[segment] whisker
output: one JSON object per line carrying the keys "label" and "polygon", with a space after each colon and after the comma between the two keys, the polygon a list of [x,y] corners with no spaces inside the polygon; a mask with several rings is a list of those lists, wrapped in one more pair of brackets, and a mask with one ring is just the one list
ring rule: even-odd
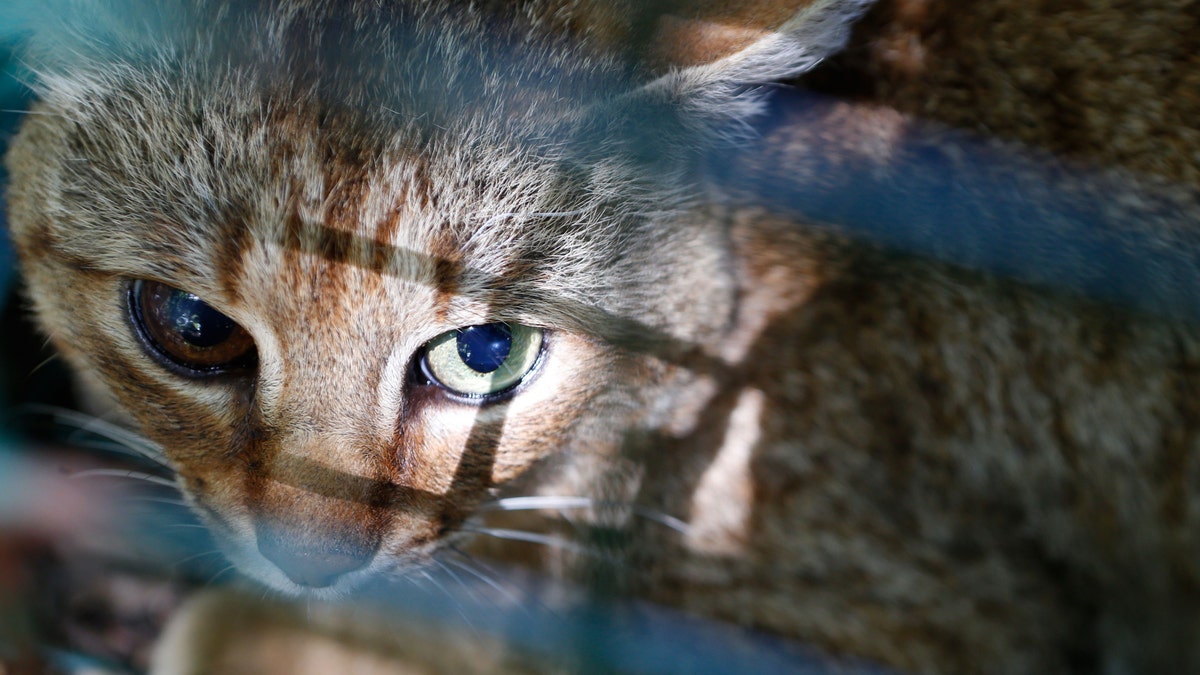
{"label": "whisker", "polygon": [[436,587],[450,602],[456,613],[461,617],[472,632],[478,636],[478,632],[473,622],[467,613],[465,612],[460,599],[453,594],[426,569],[422,569],[417,572]]}
{"label": "whisker", "polygon": [[586,497],[536,496],[504,498],[482,504],[476,510],[483,511],[517,511],[551,509],[563,510],[593,508],[614,508],[627,509],[636,516],[655,522],[685,535],[689,532],[690,526],[680,519],[663,513],[634,505],[617,502],[596,500]]}
{"label": "whisker", "polygon": [[[203,585],[206,586],[211,586],[222,576],[236,569],[236,565],[232,564],[229,564],[211,576]],[[267,598],[264,594],[264,600]]]}
{"label": "whisker", "polygon": [[107,477],[126,478],[133,480],[138,480],[170,488],[178,492],[179,488],[175,481],[143,472],[119,469],[89,469],[70,474],[71,478]]}
{"label": "whisker", "polygon": [[112,440],[87,440],[80,438],[81,430],[77,430],[66,437],[65,441],[74,448],[100,451],[143,460],[148,460],[158,467],[169,469],[160,457],[147,455],[146,452]]}
{"label": "whisker", "polygon": [[447,567],[445,563],[436,558],[431,558],[430,561],[436,565],[443,573],[461,586],[465,587],[460,577]]}
{"label": "whisker", "polygon": [[484,583],[511,602],[515,606],[522,607],[526,604],[517,595],[483,572],[475,568],[476,562],[472,557],[456,548],[451,548],[450,551],[463,558],[463,560],[448,559],[447,562],[466,572]]}
{"label": "whisker", "polygon": [[427,583],[416,574],[412,573],[403,573],[394,578],[407,582],[421,591],[427,593],[429,592],[429,587]]}
{"label": "whisker", "polygon": [[157,446],[151,443],[143,437],[118,425],[98,417],[67,409],[49,409],[45,412],[51,415],[58,423],[76,427],[77,431],[91,433],[115,441],[126,441],[134,445],[143,446],[149,449],[157,451]]}
{"label": "whisker", "polygon": [[29,371],[29,376],[35,375],[46,366],[59,358],[59,355],[56,353],[46,358]]}
{"label": "whisker", "polygon": [[98,419],[86,428],[81,428],[79,432],[91,433],[110,440],[117,444],[121,449],[117,451],[127,454],[135,454],[156,464],[168,470],[173,470],[160,447],[153,443],[132,433]]}
{"label": "whisker", "polygon": [[184,499],[176,499],[161,497],[157,497],[138,495],[131,495],[124,498],[122,501],[129,502],[140,502],[155,503],[172,506],[188,508],[189,504]]}
{"label": "whisker", "polygon": [[556,536],[513,529],[499,528],[476,527],[472,528],[464,527],[461,531],[488,536],[499,539],[525,542],[543,545],[597,558],[605,558],[606,556],[577,543]]}
{"label": "whisker", "polygon": [[24,115],[59,117],[65,118],[65,116],[60,113],[45,111],[10,109],[0,109],[0,113]]}
{"label": "whisker", "polygon": [[89,415],[65,408],[36,404],[22,406],[21,411],[36,414],[44,414],[49,416],[56,422],[76,427],[77,431],[91,433],[119,444],[127,451],[134,451],[141,456],[170,469],[160,447],[147,439],[114,423]]}
{"label": "whisker", "polygon": [[446,564],[436,558],[430,560],[447,576],[452,580],[468,594],[473,602],[477,604],[483,604],[483,600],[479,593],[477,592]]}
{"label": "whisker", "polygon": [[203,557],[217,555],[221,555],[221,551],[218,549],[214,549],[205,551],[187,556],[172,563],[173,568],[185,565],[188,563]]}

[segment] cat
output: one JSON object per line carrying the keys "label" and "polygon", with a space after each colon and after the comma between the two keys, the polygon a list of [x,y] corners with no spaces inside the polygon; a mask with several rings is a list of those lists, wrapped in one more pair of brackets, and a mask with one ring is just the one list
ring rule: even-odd
{"label": "cat", "polygon": [[[167,458],[185,495],[244,575],[285,595],[331,599],[379,579],[402,579],[458,546],[587,581],[590,563],[574,549],[488,539],[487,533],[546,532],[594,545],[619,533],[620,591],[818,645],[828,651],[918,672],[1118,672],[1200,668],[1196,651],[1197,451],[1200,334],[1189,317],[1158,316],[866,244],[771,202],[758,183],[714,187],[700,168],[712,148],[758,145],[765,149],[723,163],[731,175],[834,184],[848,163],[893,178],[907,172],[906,119],[884,108],[829,107],[822,124],[785,123],[756,141],[749,124],[767,109],[765,85],[799,76],[840,51],[869,0],[750,4],[743,11],[636,3],[265,2],[253,6],[212,0],[158,6],[126,1],[75,20],[87,30],[44,27],[27,51],[41,100],[10,149],[9,212],[30,300],[48,336],[99,395],[113,397]],[[1111,191],[1140,199],[1127,208],[1177,222],[1186,260],[1195,191],[1135,175],[1053,174],[1068,205]],[[505,513],[522,496],[550,513]],[[580,499],[568,529],[553,510]],[[1192,209],[1160,215],[1174,194]]]}

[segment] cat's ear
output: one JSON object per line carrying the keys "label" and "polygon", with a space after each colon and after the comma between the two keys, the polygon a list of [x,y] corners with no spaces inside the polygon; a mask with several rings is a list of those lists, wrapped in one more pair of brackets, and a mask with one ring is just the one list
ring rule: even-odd
{"label": "cat's ear", "polygon": [[[761,97],[756,96],[755,87],[796,77],[813,68],[824,59],[841,50],[849,38],[851,26],[874,0],[813,0],[774,27],[750,22],[743,16],[696,17],[667,15],[660,19],[654,54],[660,62],[678,63],[643,88],[642,95],[669,101],[679,107],[686,123],[711,127],[749,117],[760,111]],[[769,17],[779,19],[785,3],[773,2],[759,8]]]}
{"label": "cat's ear", "polygon": [[846,46],[853,23],[873,4],[873,0],[812,0],[805,2],[778,0],[751,0],[730,9],[715,1],[688,4],[689,12],[668,12],[658,15],[644,32],[639,56],[652,78],[612,103],[608,109],[629,124],[629,137],[642,145],[639,154],[672,155],[665,143],[702,144],[719,134],[737,129],[764,109],[764,86],[798,77]]}

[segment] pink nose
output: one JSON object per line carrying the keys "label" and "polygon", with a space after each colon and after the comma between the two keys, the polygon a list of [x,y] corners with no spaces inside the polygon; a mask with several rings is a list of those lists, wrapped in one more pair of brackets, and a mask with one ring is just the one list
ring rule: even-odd
{"label": "pink nose", "polygon": [[261,527],[258,534],[258,548],[262,555],[272,562],[290,579],[299,585],[315,588],[330,587],[339,577],[368,565],[374,555],[378,542],[359,542],[351,543],[343,541],[318,542],[317,546],[298,543],[295,537],[289,537],[285,533]]}

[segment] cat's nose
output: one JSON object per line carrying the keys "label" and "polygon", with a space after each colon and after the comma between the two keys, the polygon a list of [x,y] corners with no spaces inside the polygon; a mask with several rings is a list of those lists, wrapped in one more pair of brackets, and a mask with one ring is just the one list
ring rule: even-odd
{"label": "cat's nose", "polygon": [[316,544],[299,542],[311,542],[311,538],[306,537],[302,540],[282,531],[263,528],[258,533],[258,548],[262,555],[277,566],[290,579],[296,584],[314,588],[321,588],[333,585],[339,577],[363,567],[371,561],[377,548],[377,541],[367,542],[328,541]]}

